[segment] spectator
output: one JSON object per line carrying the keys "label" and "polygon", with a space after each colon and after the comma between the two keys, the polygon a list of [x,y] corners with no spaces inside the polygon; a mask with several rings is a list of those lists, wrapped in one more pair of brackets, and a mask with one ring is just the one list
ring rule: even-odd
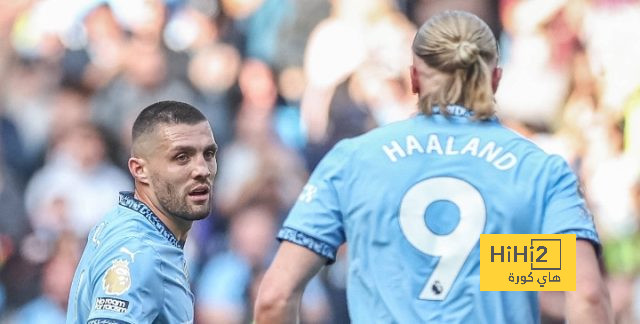
{"label": "spectator", "polygon": [[84,237],[95,223],[117,202],[118,192],[129,189],[132,185],[128,177],[119,169],[107,160],[105,153],[106,149],[104,139],[96,127],[90,124],[81,124],[70,128],[53,146],[45,166],[37,172],[29,182],[26,193],[26,206],[33,226],[35,230],[59,232],[69,230],[79,237]]}
{"label": "spectator", "polygon": [[[253,304],[257,293],[257,286],[265,269],[273,255],[275,244],[273,238],[275,234],[277,217],[267,206],[252,206],[242,210],[232,217],[229,232],[229,250],[213,257],[205,266],[202,272],[196,295],[198,320],[204,323],[243,323],[249,321],[252,317]],[[304,298],[303,315],[303,322],[314,323],[322,323],[327,322],[329,313],[328,304],[324,290],[317,278]]]}
{"label": "spectator", "polygon": [[22,307],[17,313],[15,320],[15,324],[62,324],[66,322],[66,312],[68,297],[74,273],[75,267],[79,259],[80,254],[78,248],[78,243],[74,235],[69,233],[64,233],[60,237],[49,259],[44,265],[42,271],[42,292],[38,297]]}
{"label": "spectator", "polygon": [[217,182],[217,187],[225,189],[217,192],[217,206],[224,215],[232,215],[244,206],[254,203],[267,204],[280,213],[286,211],[296,199],[303,184],[306,173],[302,159],[293,151],[286,148],[278,138],[273,128],[273,115],[275,107],[277,90],[271,72],[267,66],[258,61],[247,61],[243,66],[239,82],[243,98],[236,121],[235,139],[221,152],[220,167],[221,172]]}
{"label": "spectator", "polygon": [[124,130],[130,129],[134,118],[139,112],[137,107],[145,107],[154,102],[169,99],[192,103],[196,100],[195,94],[184,82],[169,75],[165,51],[160,45],[150,40],[138,38],[133,38],[126,48],[126,53],[122,75],[118,76],[110,85],[96,93],[92,101],[92,109],[93,119],[101,126],[108,130],[110,135],[120,140],[123,151],[123,156],[127,156],[130,145],[130,133]]}

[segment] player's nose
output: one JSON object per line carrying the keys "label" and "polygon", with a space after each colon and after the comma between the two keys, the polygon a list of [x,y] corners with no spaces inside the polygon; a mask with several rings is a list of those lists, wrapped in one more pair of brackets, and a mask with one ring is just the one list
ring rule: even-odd
{"label": "player's nose", "polygon": [[209,178],[212,174],[211,166],[209,165],[210,163],[202,156],[200,156],[195,162],[193,168],[192,175],[193,173],[194,178],[201,177]]}

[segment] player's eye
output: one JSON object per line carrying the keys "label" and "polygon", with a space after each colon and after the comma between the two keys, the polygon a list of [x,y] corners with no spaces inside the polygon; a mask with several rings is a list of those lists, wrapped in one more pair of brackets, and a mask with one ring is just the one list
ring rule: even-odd
{"label": "player's eye", "polygon": [[189,158],[186,153],[182,153],[175,156],[175,160],[181,163],[187,162]]}
{"label": "player's eye", "polygon": [[215,151],[211,150],[208,150],[204,152],[204,155],[205,159],[210,160],[214,158],[215,156]]}

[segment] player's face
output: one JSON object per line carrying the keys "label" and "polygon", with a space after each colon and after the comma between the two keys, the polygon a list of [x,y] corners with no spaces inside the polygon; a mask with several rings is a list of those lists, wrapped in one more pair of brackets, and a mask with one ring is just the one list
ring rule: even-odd
{"label": "player's face", "polygon": [[209,123],[205,121],[194,125],[181,124],[173,125],[162,125],[156,130],[159,142],[153,158],[149,160],[150,184],[158,202],[165,213],[171,216],[190,221],[204,218],[210,213],[212,198],[212,183],[217,171],[216,153],[217,149]]}

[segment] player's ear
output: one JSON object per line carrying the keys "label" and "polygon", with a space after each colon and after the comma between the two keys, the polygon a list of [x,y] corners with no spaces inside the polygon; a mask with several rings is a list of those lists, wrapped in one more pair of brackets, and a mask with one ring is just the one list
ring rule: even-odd
{"label": "player's ear", "polygon": [[146,162],[145,160],[141,158],[131,157],[128,161],[128,167],[131,174],[135,179],[135,180],[145,184],[149,184],[149,177],[147,173]]}
{"label": "player's ear", "polygon": [[493,69],[492,74],[492,79],[491,81],[492,85],[492,89],[494,93],[495,94],[498,88],[500,80],[501,80],[502,74],[503,71],[501,67],[497,66]]}
{"label": "player's ear", "polygon": [[418,72],[414,64],[410,67],[411,85],[412,93],[415,94],[419,94],[420,88],[418,74]]}

